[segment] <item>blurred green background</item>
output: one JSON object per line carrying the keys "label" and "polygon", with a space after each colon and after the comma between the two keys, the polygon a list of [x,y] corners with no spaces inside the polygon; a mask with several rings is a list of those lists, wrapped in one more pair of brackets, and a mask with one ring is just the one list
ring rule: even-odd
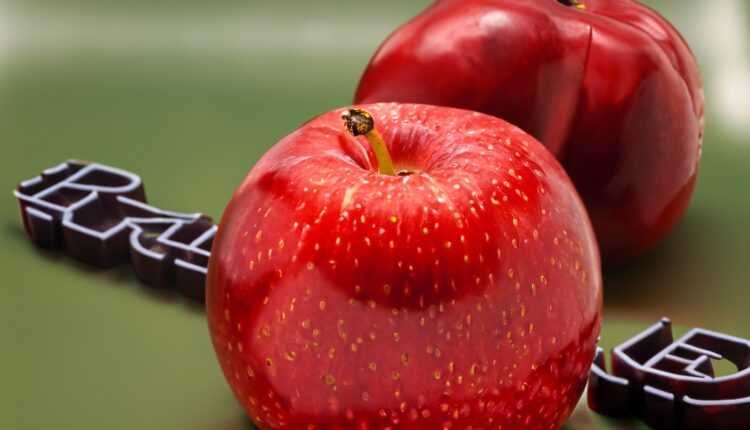
{"label": "blurred green background", "polygon": [[[4,275],[0,288],[0,429],[247,429],[251,426],[224,381],[214,357],[201,307],[184,302],[172,294],[153,293],[136,282],[129,266],[98,272],[60,255],[35,249],[21,231],[17,205],[10,192],[18,182],[71,157],[118,166],[142,175],[150,202],[163,209],[206,212],[218,219],[234,189],[260,155],[276,141],[318,113],[349,104],[361,71],[380,42],[398,25],[427,6],[431,1],[378,0],[367,3],[339,0],[242,1],[238,0],[8,0],[0,2],[0,225],[0,254]],[[655,253],[635,263],[605,273],[605,323],[602,345],[610,348],[666,314],[682,327],[701,326],[750,338],[750,168],[750,4],[745,0],[655,0],[647,2],[677,25],[696,53],[704,76],[708,104],[703,159],[695,198],[680,227]],[[582,403],[565,429],[639,429],[639,424],[606,420],[589,413]]]}

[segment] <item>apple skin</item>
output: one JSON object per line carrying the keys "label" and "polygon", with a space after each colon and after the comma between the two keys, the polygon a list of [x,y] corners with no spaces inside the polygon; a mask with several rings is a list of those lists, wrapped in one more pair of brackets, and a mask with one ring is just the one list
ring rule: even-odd
{"label": "apple skin", "polygon": [[206,305],[211,337],[223,372],[239,401],[261,429],[467,429],[558,429],[572,411],[586,382],[600,326],[601,274],[596,242],[583,205],[561,166],[542,145],[518,128],[496,117],[458,109],[423,105],[379,104],[366,105],[389,148],[397,171],[415,172],[407,176],[380,175],[366,138],[349,135],[342,122],[340,109],[315,118],[273,146],[256,164],[235,193],[223,216],[209,262]]}
{"label": "apple skin", "polygon": [[586,205],[595,230],[605,265],[626,262],[655,248],[677,225],[687,207],[695,185],[703,132],[704,100],[698,67],[686,43],[672,26],[656,12],[632,0],[583,0],[584,10],[553,0],[441,0],[392,34],[373,57],[362,78],[354,102],[413,102],[458,107],[496,115],[524,129],[542,142],[561,161]]}

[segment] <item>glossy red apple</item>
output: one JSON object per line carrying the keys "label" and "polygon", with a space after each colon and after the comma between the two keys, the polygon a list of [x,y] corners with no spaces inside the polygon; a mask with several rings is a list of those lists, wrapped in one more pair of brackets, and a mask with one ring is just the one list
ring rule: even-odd
{"label": "glossy red apple", "polygon": [[396,176],[383,174],[365,137],[353,137],[344,126],[338,110],[312,120],[273,146],[258,162],[236,192],[223,217],[210,259],[207,286],[207,313],[212,340],[224,374],[251,418],[263,429],[558,429],[574,408],[586,380],[600,326],[601,277],[596,243],[585,210],[563,169],[546,149],[526,133],[498,118],[464,110],[422,105],[378,104],[361,107],[370,112],[390,152]]}
{"label": "glossy red apple", "polygon": [[391,35],[375,55],[364,74],[354,100],[359,103],[389,101],[429,103],[471,109],[495,115],[521,127],[544,143],[563,164],[585,203],[595,229],[605,264],[622,262],[651,250],[677,225],[688,204],[694,187],[702,138],[704,101],[698,67],[688,47],[676,30],[656,12],[632,0],[441,0]]}

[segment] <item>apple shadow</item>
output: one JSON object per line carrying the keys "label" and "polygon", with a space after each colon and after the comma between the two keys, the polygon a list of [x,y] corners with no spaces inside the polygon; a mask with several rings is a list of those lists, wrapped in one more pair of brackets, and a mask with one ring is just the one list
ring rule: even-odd
{"label": "apple shadow", "polygon": [[255,424],[248,416],[243,414],[242,416],[235,419],[225,425],[217,426],[219,427],[214,426],[211,428],[218,430],[261,430]]}
{"label": "apple shadow", "polygon": [[626,264],[603,268],[604,306],[606,311],[612,310],[623,314],[636,315],[659,313],[659,309],[674,310],[674,301],[687,291],[701,290],[703,282],[709,282],[703,269],[706,259],[721,245],[707,227],[707,223],[701,213],[694,212],[686,216],[676,230],[652,252]]}
{"label": "apple shadow", "polygon": [[591,412],[585,405],[585,391],[584,397],[562,428],[564,430],[600,430],[604,429],[619,430],[648,430],[647,426],[635,419],[615,419],[602,416]]}

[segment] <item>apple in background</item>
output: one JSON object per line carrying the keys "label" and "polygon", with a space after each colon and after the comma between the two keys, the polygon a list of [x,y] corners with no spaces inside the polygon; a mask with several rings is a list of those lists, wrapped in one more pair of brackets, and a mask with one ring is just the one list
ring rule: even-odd
{"label": "apple in background", "polygon": [[605,264],[623,262],[651,250],[676,227],[689,202],[694,187],[702,139],[704,104],[700,75],[691,51],[676,30],[656,12],[632,0],[441,0],[392,34],[376,53],[362,78],[354,100],[358,103],[394,101],[424,103],[465,108],[501,117],[535,136],[558,158],[575,184],[591,217]]}
{"label": "apple in background", "polygon": [[559,429],[575,406],[586,381],[600,327],[601,293],[600,263],[594,235],[582,203],[561,166],[541,144],[515,126],[492,116],[451,108],[409,104],[373,104],[357,110],[332,111],[310,121],[272,147],[253,168],[237,190],[223,216],[210,260],[207,283],[207,316],[214,347],[224,373],[239,401],[261,429],[468,429]]}

